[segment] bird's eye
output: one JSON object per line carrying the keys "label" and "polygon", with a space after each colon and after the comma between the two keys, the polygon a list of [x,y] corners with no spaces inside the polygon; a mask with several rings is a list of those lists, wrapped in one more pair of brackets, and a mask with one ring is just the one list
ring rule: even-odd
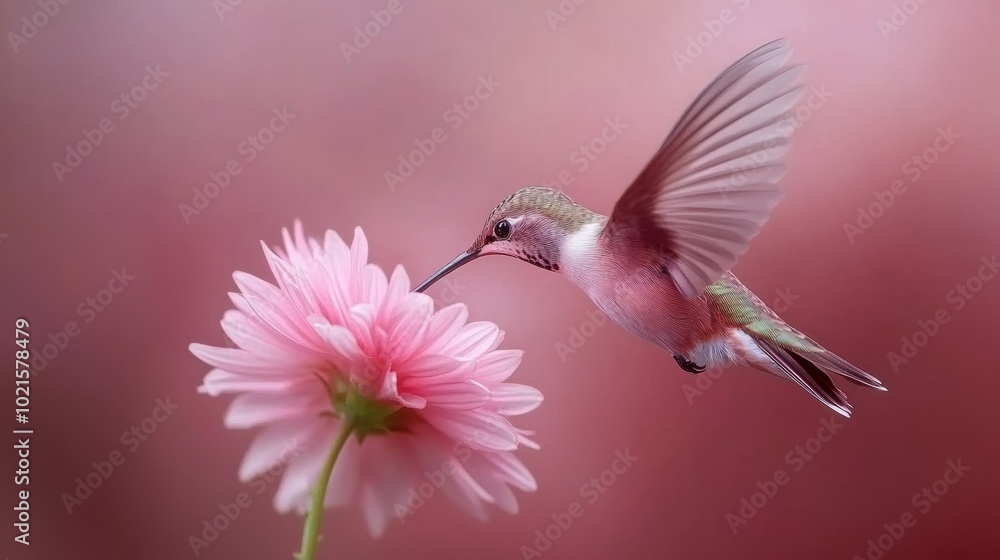
{"label": "bird's eye", "polygon": [[494,229],[494,234],[497,239],[501,240],[505,240],[509,238],[511,234],[512,227],[509,221],[505,219],[500,221],[495,224]]}

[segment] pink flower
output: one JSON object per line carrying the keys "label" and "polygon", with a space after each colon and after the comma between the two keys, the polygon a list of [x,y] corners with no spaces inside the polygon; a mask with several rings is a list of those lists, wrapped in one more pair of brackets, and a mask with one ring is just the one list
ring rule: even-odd
{"label": "pink flower", "polygon": [[389,280],[379,266],[367,263],[367,240],[359,227],[350,248],[335,232],[328,230],[322,244],[303,235],[301,224],[295,223],[294,238],[284,229],[284,250],[263,249],[278,285],[238,271],[233,277],[241,293],[229,294],[237,309],[225,312],[221,326],[237,348],[221,348],[192,343],[190,352],[213,367],[198,390],[213,396],[237,392],[224,420],[228,428],[261,428],[240,466],[239,476],[244,482],[287,461],[274,501],[278,511],[306,511],[310,493],[348,407],[361,421],[337,461],[325,500],[325,506],[361,505],[373,536],[382,534],[392,517],[404,518],[431,492],[446,494],[467,512],[484,520],[487,502],[513,514],[519,508],[512,488],[534,492],[536,480],[512,452],[521,445],[537,449],[528,432],[514,428],[506,418],[536,409],[543,395],[533,387],[505,382],[522,360],[520,350],[497,350],[504,333],[490,322],[468,322],[465,304],[455,304],[436,311],[429,295],[410,292],[410,282],[402,267],[397,267]]}

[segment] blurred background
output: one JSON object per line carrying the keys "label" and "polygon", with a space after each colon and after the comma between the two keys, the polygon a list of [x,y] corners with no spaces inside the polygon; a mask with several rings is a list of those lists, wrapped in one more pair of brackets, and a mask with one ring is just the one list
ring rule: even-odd
{"label": "blurred background", "polygon": [[[517,424],[535,430],[543,449],[518,452],[539,480],[515,517],[496,511],[487,524],[466,517],[445,498],[436,496],[378,540],[369,537],[358,508],[328,511],[323,557],[377,559],[409,554],[432,558],[986,558],[1000,552],[992,531],[1000,495],[996,340],[1000,300],[997,135],[1000,130],[1000,70],[994,34],[1000,8],[996,2],[690,0],[669,2],[585,0],[460,2],[394,0],[269,2],[237,0],[99,3],[15,0],[0,5],[2,146],[0,150],[0,309],[5,322],[29,319],[32,345],[29,548],[14,542],[16,440],[4,447],[2,555],[20,558],[287,558],[300,542],[301,518],[271,508],[276,481],[240,484],[236,471],[253,433],[222,428],[227,399],[195,394],[208,367],[187,352],[189,342],[225,345],[220,325],[237,269],[271,279],[258,240],[278,245],[281,229],[301,218],[309,235],[365,228],[374,261],[388,269],[402,263],[417,282],[470,244],[489,211],[512,190],[529,184],[554,184],[580,203],[606,214],[698,92],[731,62],[772,39],[789,37],[810,88],[798,112],[785,199],[734,271],[792,324],[886,382],[887,394],[842,383],[856,409],[854,419],[841,420],[794,385],[740,367],[694,377],[680,371],[670,357],[602,319],[585,295],[556,275],[507,259],[481,259],[430,290],[441,303],[467,302],[473,319],[495,320],[507,331],[504,347],[527,350],[514,380],[541,388],[547,401]],[[243,492],[252,502],[205,547],[192,546],[210,520]],[[575,502],[584,512],[567,529],[552,525]],[[88,494],[76,486],[89,476],[101,485]],[[603,483],[596,499],[584,490],[593,478]],[[614,474],[618,453],[635,458]],[[13,377],[4,406],[14,415]]]}

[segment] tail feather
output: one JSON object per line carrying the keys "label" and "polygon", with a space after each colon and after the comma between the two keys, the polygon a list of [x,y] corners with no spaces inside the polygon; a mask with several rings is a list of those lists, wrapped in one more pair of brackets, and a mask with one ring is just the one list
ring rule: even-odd
{"label": "tail feather", "polygon": [[808,359],[801,353],[788,349],[773,342],[748,333],[762,352],[770,358],[779,369],[813,396],[838,413],[846,417],[850,417],[852,408],[846,396],[834,383],[829,376],[812,361],[816,354],[810,353]]}
{"label": "tail feather", "polygon": [[871,375],[837,355],[825,349],[823,352],[805,354],[806,358],[811,361],[819,367],[840,375],[854,383],[884,391],[887,390],[880,380]]}
{"label": "tail feather", "polygon": [[770,309],[731,273],[727,273],[715,284],[709,287],[709,304],[731,329],[729,340],[737,358],[760,370],[793,380],[816,398],[840,414],[849,417],[851,407],[844,393],[837,388],[827,373],[839,375],[852,382],[880,390],[886,390],[881,381],[828,350],[789,325]]}

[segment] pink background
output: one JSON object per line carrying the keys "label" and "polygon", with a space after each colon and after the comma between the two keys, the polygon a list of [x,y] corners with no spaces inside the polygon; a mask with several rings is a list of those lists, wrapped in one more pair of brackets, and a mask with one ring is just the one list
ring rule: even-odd
{"label": "pink background", "polygon": [[[302,520],[272,510],[273,483],[259,496],[235,474],[252,433],[222,428],[227,400],[194,393],[208,368],[187,352],[188,342],[224,343],[218,322],[229,303],[232,270],[267,274],[258,239],[276,245],[280,229],[301,218],[310,234],[364,227],[376,262],[388,268],[402,262],[416,282],[470,244],[493,205],[519,186],[548,182],[571,169],[570,197],[606,213],[688,103],[724,66],[769,40],[788,36],[810,83],[831,93],[816,110],[804,112],[784,185],[788,194],[735,272],[768,303],[784,290],[797,297],[783,317],[883,380],[891,390],[882,394],[844,383],[856,415],[796,473],[784,457],[815,434],[831,413],[792,384],[739,368],[701,381],[680,371],[669,356],[612,325],[585,326],[592,303],[561,278],[509,259],[483,259],[455,274],[451,283],[476,319],[494,320],[507,330],[505,346],[528,351],[515,379],[541,388],[547,401],[518,424],[536,430],[543,450],[519,453],[538,478],[539,492],[522,496],[522,512],[479,524],[438,496],[377,541],[369,537],[358,509],[331,510],[326,518],[327,558],[517,558],[571,502],[581,502],[584,513],[542,554],[546,558],[852,558],[908,511],[917,519],[884,558],[988,557],[1000,552],[995,533],[999,480],[997,327],[1000,281],[986,281],[973,300],[958,310],[947,295],[1000,249],[997,143],[1000,72],[995,41],[1000,5],[990,0],[925,3],[886,39],[877,24],[894,13],[891,0],[585,2],[553,29],[545,17],[559,2],[410,2],[348,63],[340,48],[387,2],[242,2],[221,21],[210,1],[70,3],[17,52],[3,44],[0,250],[3,321],[30,318],[34,353],[71,319],[81,330],[32,381],[31,548],[13,543],[10,481],[4,486],[1,553],[12,558],[190,558],[189,536],[242,491],[254,500],[201,558],[286,558],[298,545]],[[179,208],[230,159],[242,159],[237,147],[284,106],[296,117],[209,205],[185,223]],[[383,174],[439,126],[448,136],[405,183],[390,191]],[[58,181],[51,165],[105,117],[116,127],[81,165]],[[70,515],[59,498],[117,449],[126,461]],[[941,308],[950,319],[909,362],[894,371],[886,357]],[[131,454],[119,439],[166,396],[181,407]],[[789,481],[734,535],[727,518],[780,468]],[[852,243],[843,229],[898,178],[908,189]],[[910,500],[958,459],[971,468],[926,514]],[[616,116],[629,128],[583,171],[569,158]],[[501,85],[454,131],[443,113],[490,75]],[[149,64],[169,74],[123,121],[111,102],[140,83]],[[87,324],[76,307],[98,293],[121,266],[135,279]],[[591,505],[579,491],[626,450],[638,459]],[[902,166],[932,145],[940,126],[960,135],[915,182]],[[680,69],[672,58],[726,9],[732,10],[704,51]],[[38,9],[34,1],[16,0],[0,7],[5,35]],[[592,335],[562,360],[556,345],[570,343],[573,328]],[[7,481],[15,461],[8,444],[2,463]]]}

